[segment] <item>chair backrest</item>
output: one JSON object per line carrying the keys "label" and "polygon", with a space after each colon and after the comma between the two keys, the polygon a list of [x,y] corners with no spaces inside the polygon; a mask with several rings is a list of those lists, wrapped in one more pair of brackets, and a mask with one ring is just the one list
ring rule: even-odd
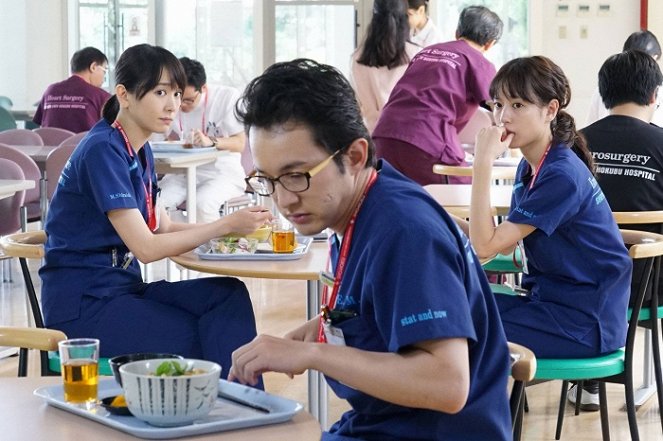
{"label": "chair backrest", "polygon": [[36,133],[42,138],[44,145],[55,146],[59,145],[65,140],[76,134],[71,131],[64,129],[56,127],[40,127],[32,130]]}
{"label": "chair backrest", "polygon": [[3,131],[17,128],[17,124],[13,116],[8,109],[4,108],[5,107],[0,106],[0,131]]}
{"label": "chair backrest", "polygon": [[[8,198],[0,199],[0,236],[17,232],[21,228],[20,215],[20,208],[24,205],[25,191],[20,191]],[[8,159],[0,158],[0,179],[6,179],[21,180],[25,179],[24,173],[19,165]]]}
{"label": "chair backrest", "polygon": [[0,132],[0,142],[9,145],[44,145],[42,138],[36,133],[31,130],[25,129],[20,129],[16,128]]}
{"label": "chair backrest", "polygon": [[474,115],[470,119],[467,124],[458,134],[459,139],[461,144],[469,144],[474,145],[476,136],[481,129],[493,125],[493,119],[491,113],[487,110],[482,108],[478,108]]}
{"label": "chair backrest", "polygon": [[11,110],[13,106],[13,102],[9,97],[5,96],[0,96],[0,107],[1,107],[7,110]]}
{"label": "chair backrest", "polygon": [[[23,377],[27,376],[28,361],[27,352],[28,349],[36,349],[42,351],[42,354],[46,354],[46,351],[58,351],[58,342],[68,339],[67,336],[62,332],[58,330],[39,328],[13,327],[0,327],[0,345],[20,348],[21,355],[19,359],[18,376]],[[49,374],[48,369],[48,365],[43,363],[48,360],[42,357],[41,374],[45,375]]]}
{"label": "chair backrest", "polygon": [[43,350],[44,351],[54,351],[58,350],[58,342],[68,338],[62,331],[44,328],[12,327],[0,326],[0,346],[4,346]]}
{"label": "chair backrest", "polygon": [[0,157],[14,162],[20,166],[24,174],[24,179],[33,180],[37,183],[34,188],[26,191],[24,203],[38,202],[40,199],[40,189],[38,184],[41,179],[41,172],[38,166],[32,158],[23,152],[19,150],[4,144],[0,144]]}
{"label": "chair backrest", "polygon": [[663,209],[658,211],[644,211],[622,212],[613,212],[613,216],[617,224],[622,225],[651,224],[663,224]]}
{"label": "chair backrest", "polygon": [[61,145],[49,153],[46,160],[47,192],[48,201],[50,201],[57,187],[60,176],[65,165],[76,147],[75,145]]}
{"label": "chair backrest", "polygon": [[62,141],[59,145],[62,146],[72,146],[76,147],[81,140],[86,136],[88,132],[87,131],[83,132],[77,133]]}

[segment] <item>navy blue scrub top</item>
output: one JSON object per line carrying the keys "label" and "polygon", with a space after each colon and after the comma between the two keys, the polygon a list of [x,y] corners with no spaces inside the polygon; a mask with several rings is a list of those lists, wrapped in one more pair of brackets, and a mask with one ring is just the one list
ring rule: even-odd
{"label": "navy blue scrub top", "polygon": [[45,246],[45,264],[41,269],[43,311],[46,325],[73,320],[80,317],[81,296],[86,295],[100,298],[139,291],[144,286],[138,263],[135,258],[127,269],[120,268],[128,250],[108,219],[107,214],[110,210],[138,208],[147,222],[146,189],[151,179],[155,201],[157,188],[153,154],[147,142],[138,153],[130,155],[121,134],[102,119],[90,131],[80,143],[65,166],[52,199],[45,228],[48,237]]}
{"label": "navy blue scrub top", "polygon": [[630,290],[632,263],[603,192],[586,166],[571,149],[559,144],[551,148],[531,189],[531,169],[524,159],[518,167],[508,220],[514,223],[531,225],[538,228],[523,240],[529,273],[523,276],[523,286],[531,291],[531,299],[546,304],[554,321],[549,323],[552,333],[572,336],[581,342],[592,327],[598,326],[601,338],[601,353],[611,352],[625,345],[626,334],[626,313]]}

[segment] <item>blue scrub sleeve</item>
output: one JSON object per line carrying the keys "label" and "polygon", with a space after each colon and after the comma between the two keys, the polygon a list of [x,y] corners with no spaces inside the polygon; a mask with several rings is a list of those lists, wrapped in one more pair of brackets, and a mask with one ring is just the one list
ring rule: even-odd
{"label": "blue scrub sleeve", "polygon": [[[389,350],[395,352],[404,347],[424,340],[442,338],[466,338],[476,341],[476,335],[470,311],[464,278],[467,272],[457,239],[448,229],[456,226],[438,225],[438,232],[420,231],[405,226],[392,234],[393,240],[385,237],[377,250],[372,267],[379,267],[380,273],[369,276],[367,289],[372,295],[375,319],[379,331],[388,345]],[[466,252],[473,256],[468,244]],[[443,219],[437,219],[438,223],[443,223]]]}
{"label": "blue scrub sleeve", "polygon": [[516,204],[512,208],[507,219],[512,223],[532,225],[549,236],[561,225],[567,221],[579,211],[581,205],[580,192],[573,178],[563,171],[555,167],[549,167],[547,171],[545,162],[542,169],[535,182],[534,186],[530,191],[527,184],[516,191],[526,192],[522,198],[513,197]]}
{"label": "blue scrub sleeve", "polygon": [[129,208],[138,208],[136,197],[136,189],[143,185],[138,182],[132,182],[139,179],[138,163],[135,159],[128,163],[128,155],[108,144],[102,143],[89,149],[81,164],[82,169],[80,175],[84,180],[84,185],[89,187],[83,190],[86,194],[91,194],[97,206],[104,212],[116,209]]}

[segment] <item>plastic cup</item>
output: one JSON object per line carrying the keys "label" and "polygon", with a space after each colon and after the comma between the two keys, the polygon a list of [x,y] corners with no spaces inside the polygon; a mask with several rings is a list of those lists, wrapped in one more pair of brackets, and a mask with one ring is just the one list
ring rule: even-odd
{"label": "plastic cup", "polygon": [[82,405],[89,408],[97,402],[98,386],[99,339],[79,338],[62,341],[58,344],[61,363],[61,369],[64,385],[64,397],[66,402]]}
{"label": "plastic cup", "polygon": [[274,253],[291,253],[295,250],[296,246],[295,233],[293,225],[288,221],[280,216],[273,222],[272,227],[271,241],[272,243],[272,249]]}

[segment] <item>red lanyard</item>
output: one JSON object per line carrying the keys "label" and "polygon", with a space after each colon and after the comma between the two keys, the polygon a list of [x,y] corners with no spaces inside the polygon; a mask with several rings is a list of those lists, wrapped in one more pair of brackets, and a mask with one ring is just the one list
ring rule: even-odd
{"label": "red lanyard", "polygon": [[[328,299],[328,288],[325,284],[323,288],[322,299],[322,307],[328,310],[335,307],[339,289],[344,273],[351,244],[357,215],[364,201],[367,194],[377,179],[377,173],[374,169],[370,176],[361,198],[346,228],[344,233],[336,269],[334,276],[334,281],[331,294]],[[324,319],[323,314],[320,314],[320,320],[318,338],[318,342],[324,343],[326,340],[323,329]]]}
{"label": "red lanyard", "polygon": [[548,146],[539,162],[539,163],[533,175],[529,185],[529,190],[531,190],[536,180],[544,162],[551,148],[552,143],[551,142]]}
{"label": "red lanyard", "polygon": [[[208,101],[208,92],[205,92],[205,97],[204,99],[203,110],[201,128],[201,132],[206,135],[207,135],[206,130],[206,113]],[[178,114],[180,133],[181,131],[181,139],[185,139],[183,126],[181,118],[182,111],[180,110]]]}
{"label": "red lanyard", "polygon": [[[149,181],[149,187],[145,185],[144,181],[141,179],[145,193],[148,218],[148,226],[152,232],[158,228],[155,212],[155,208],[152,195],[152,179],[149,159],[146,163],[147,173]],[[111,125],[119,131],[123,138],[128,152],[131,158],[134,158],[134,152],[125,131],[117,120]]]}

